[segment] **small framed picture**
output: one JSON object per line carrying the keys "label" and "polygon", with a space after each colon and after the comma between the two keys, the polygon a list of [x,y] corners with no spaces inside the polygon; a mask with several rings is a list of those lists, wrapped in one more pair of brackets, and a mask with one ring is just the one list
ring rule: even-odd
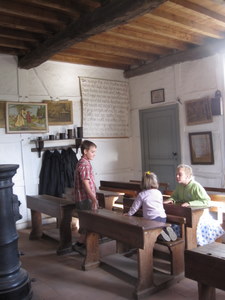
{"label": "small framed picture", "polygon": [[165,98],[164,89],[158,89],[156,90],[152,90],[151,93],[151,103],[153,104],[163,102],[165,101]]}
{"label": "small framed picture", "polygon": [[210,97],[205,97],[200,99],[194,100],[190,100],[185,102],[185,106],[186,114],[187,125],[194,125],[206,123],[209,123],[213,121],[211,107],[211,99],[208,98]]}
{"label": "small framed picture", "polygon": [[48,130],[47,106],[47,104],[40,103],[14,102],[6,102],[6,133],[28,133],[43,132],[47,132]]}
{"label": "small framed picture", "polygon": [[190,147],[191,163],[194,164],[214,164],[213,144],[212,141],[212,133],[210,132],[196,132],[194,133],[189,133],[189,141]]}

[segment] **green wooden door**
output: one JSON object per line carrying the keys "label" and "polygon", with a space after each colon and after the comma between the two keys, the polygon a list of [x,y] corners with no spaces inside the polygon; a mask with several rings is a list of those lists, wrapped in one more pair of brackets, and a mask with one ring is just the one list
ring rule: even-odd
{"label": "green wooden door", "polygon": [[141,149],[142,153],[142,170],[145,171],[149,170],[156,173],[160,182],[165,182],[170,184],[169,188],[174,190],[176,183],[175,177],[176,167],[180,162],[181,158],[180,153],[180,142],[179,119],[178,104],[166,106],[160,108],[152,108],[139,111],[140,123]]}

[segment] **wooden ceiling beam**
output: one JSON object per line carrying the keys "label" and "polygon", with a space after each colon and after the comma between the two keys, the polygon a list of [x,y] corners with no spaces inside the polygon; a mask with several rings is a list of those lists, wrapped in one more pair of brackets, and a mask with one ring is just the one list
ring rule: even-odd
{"label": "wooden ceiling beam", "polygon": [[8,1],[2,0],[0,0],[0,12],[9,14],[12,16],[16,16],[40,22],[50,23],[55,24],[59,24],[67,21],[65,14],[59,13],[57,15],[49,10],[44,10],[40,8],[36,7],[32,7],[25,5],[19,3],[12,0]]}
{"label": "wooden ceiling beam", "polygon": [[2,46],[0,46],[0,53],[2,54],[13,55],[17,56],[19,55],[23,55],[26,51],[22,49],[17,49],[10,47],[10,48]]}
{"label": "wooden ceiling beam", "polygon": [[1,38],[0,41],[0,46],[3,46],[9,48],[11,47],[15,49],[25,49],[23,50],[29,49],[30,45],[29,47],[28,44],[24,43],[25,42],[16,41],[12,39],[5,38]]}
{"label": "wooden ceiling beam", "polygon": [[150,43],[145,43],[145,41],[141,41],[136,43],[134,43],[134,41],[131,37],[131,39],[127,36],[123,36],[123,38],[119,38],[118,34],[111,31],[108,32],[104,33],[103,33],[99,35],[89,38],[89,41],[98,42],[104,42],[106,45],[122,47],[132,49],[137,51],[141,51],[148,52],[152,54],[161,55],[169,54],[171,52],[166,48],[153,45],[148,44]]}
{"label": "wooden ceiling beam", "polygon": [[195,48],[169,55],[164,57],[136,68],[131,69],[124,72],[124,77],[128,78],[153,72],[176,64],[199,59],[210,56],[215,55],[215,53],[222,52],[224,53],[225,49],[225,40],[218,40],[214,42],[211,42],[208,44],[204,46],[195,47]]}
{"label": "wooden ceiling beam", "polygon": [[16,30],[0,27],[0,37],[3,37],[18,40],[26,41],[34,43],[37,43],[37,39],[41,40],[41,36],[37,34],[34,34],[18,30]]}
{"label": "wooden ceiling beam", "polygon": [[37,5],[41,7],[50,8],[60,12],[60,11],[66,13],[66,14],[74,17],[77,18],[79,17],[81,13],[80,13],[79,9],[86,12],[92,11],[97,8],[101,6],[101,5],[98,1],[86,0],[75,0],[77,1],[71,0],[62,1],[56,0],[47,0],[49,1],[43,0],[17,0],[18,3],[18,1],[24,3],[24,2]]}
{"label": "wooden ceiling beam", "polygon": [[123,24],[136,17],[144,14],[150,12],[150,11],[166,1],[167,0],[141,0],[135,1],[125,0],[123,1],[119,0],[109,1],[108,5],[98,8],[94,12],[84,16],[77,21],[72,22],[67,28],[63,30],[52,38],[47,40],[25,56],[19,58],[18,65],[21,68],[29,69],[39,65],[58,52],[73,45],[77,42],[83,41],[89,37],[103,32],[121,24]]}
{"label": "wooden ceiling beam", "polygon": [[201,24],[184,18],[174,14],[160,10],[155,10],[152,14],[152,18],[154,18],[154,17],[161,22],[163,22],[169,24],[174,24],[174,25],[183,29],[197,33],[207,37],[218,39],[220,39],[224,38],[224,35],[216,30],[215,30],[211,28],[206,24]]}
{"label": "wooden ceiling beam", "polygon": [[127,25],[120,26],[115,29],[111,30],[113,32],[123,34],[121,35],[132,37],[138,41],[140,38],[143,42],[143,38],[147,44],[148,43],[149,43],[153,45],[160,46],[160,47],[173,49],[184,50],[187,48],[187,44],[185,42],[181,42],[177,40],[171,39],[154,34],[151,33],[151,28],[144,29],[131,24],[127,24]]}
{"label": "wooden ceiling beam", "polygon": [[60,55],[61,54],[57,54],[53,56],[52,56],[50,60],[57,61],[68,62],[66,63],[80,64],[92,66],[110,68],[116,69],[120,69],[122,70],[127,69],[128,65],[122,64],[114,63],[103,61],[100,62],[92,59],[87,59],[75,57]]}
{"label": "wooden ceiling beam", "polygon": [[69,55],[73,57],[78,57],[86,59],[90,59],[102,61],[106,61],[116,63],[122,64],[123,63],[126,65],[138,65],[140,64],[140,60],[132,58],[130,58],[126,56],[112,54],[108,55],[110,54],[101,53],[101,56],[99,56],[99,53],[95,51],[90,51],[89,49],[83,50],[85,49],[79,50],[81,49],[74,49],[69,48],[71,49],[66,49],[58,54],[67,55]]}
{"label": "wooden ceiling beam", "polygon": [[199,4],[192,3],[188,1],[184,0],[169,0],[169,2],[171,2],[181,6],[181,7],[185,7],[185,8],[190,10],[194,13],[201,14],[205,16],[207,16],[213,19],[214,21],[217,20],[218,24],[219,22],[221,26],[225,26],[225,20],[224,16],[217,13],[202,6],[201,5],[201,0]]}
{"label": "wooden ceiling beam", "polygon": [[133,22],[133,23],[138,25],[142,27],[148,26],[152,30],[150,31],[154,33],[164,37],[176,39],[179,41],[188,42],[186,43],[199,45],[203,44],[203,37],[201,37],[196,34],[196,35],[189,31],[189,32],[171,24],[165,24],[165,22],[162,22],[158,20],[153,19],[155,17],[150,14],[146,14],[146,15],[139,19]]}
{"label": "wooden ceiling beam", "polygon": [[38,22],[30,21],[25,20],[20,18],[16,18],[16,19],[10,16],[5,16],[1,15],[0,22],[0,26],[5,27],[12,29],[17,29],[30,32],[44,34],[49,35],[55,32],[56,29],[57,31],[57,27],[56,26],[52,27],[49,25],[50,26],[45,26],[42,24]]}
{"label": "wooden ceiling beam", "polygon": [[155,58],[156,58],[156,56],[143,51],[138,51],[127,48],[114,46],[110,45],[106,45],[104,41],[101,42],[103,43],[97,42],[99,43],[95,42],[94,43],[87,40],[87,41],[75,44],[71,49],[82,49],[86,50],[87,49],[95,51],[99,53],[100,54],[102,53],[119,55],[142,60],[151,60]]}

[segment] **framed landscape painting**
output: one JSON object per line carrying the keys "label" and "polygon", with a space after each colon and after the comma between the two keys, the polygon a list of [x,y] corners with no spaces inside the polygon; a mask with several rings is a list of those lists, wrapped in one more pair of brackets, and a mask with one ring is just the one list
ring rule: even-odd
{"label": "framed landscape painting", "polygon": [[39,103],[6,102],[6,133],[28,133],[43,132],[47,132],[48,130],[47,104]]}
{"label": "framed landscape painting", "polygon": [[48,124],[51,125],[66,125],[73,124],[73,118],[72,101],[66,100],[55,101],[49,100],[43,100],[43,103],[47,103],[48,109]]}

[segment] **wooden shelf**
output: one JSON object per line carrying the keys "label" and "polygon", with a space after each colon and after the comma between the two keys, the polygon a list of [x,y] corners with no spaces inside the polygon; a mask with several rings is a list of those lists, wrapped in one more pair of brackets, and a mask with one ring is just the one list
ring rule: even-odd
{"label": "wooden shelf", "polygon": [[[71,147],[76,149],[76,153],[77,153],[82,141],[82,138],[74,138],[72,139],[66,139],[48,140],[31,140],[31,142],[38,143],[43,142],[43,146],[41,147],[39,147],[31,148],[31,152],[38,152],[38,156],[41,157],[41,152],[48,150],[52,151],[57,150],[61,150],[66,149]],[[76,144],[58,145],[54,146],[44,147],[44,144],[50,142],[58,142],[60,141],[75,141],[76,143]]]}
{"label": "wooden shelf", "polygon": [[[74,144],[68,144],[70,145],[56,146],[45,147],[41,149],[41,152],[46,150],[50,150],[51,151],[56,150],[54,149],[60,150],[68,148],[72,147],[70,148],[76,148],[76,145]],[[35,148],[31,148],[31,152],[39,152],[39,149]]]}

